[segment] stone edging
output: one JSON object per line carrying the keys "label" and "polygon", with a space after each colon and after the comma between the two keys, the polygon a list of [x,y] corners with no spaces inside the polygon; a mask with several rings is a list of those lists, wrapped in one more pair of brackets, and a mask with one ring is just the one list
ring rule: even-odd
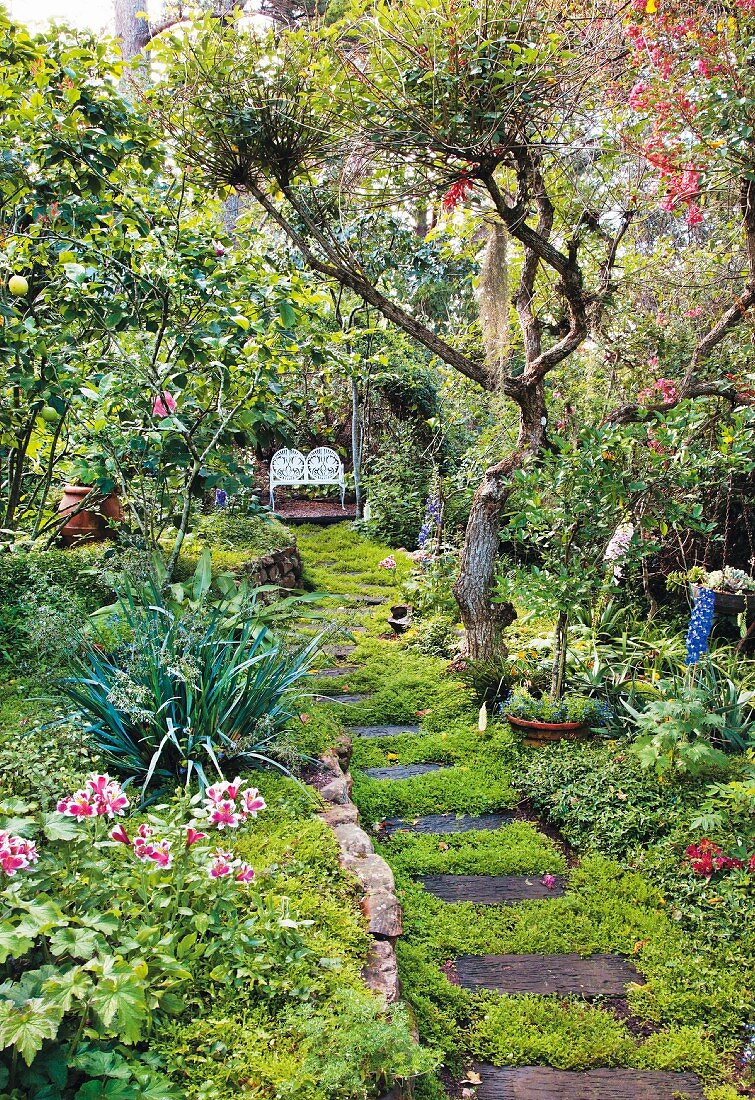
{"label": "stone edging", "polygon": [[394,876],[387,862],[375,852],[371,838],[359,825],[358,809],[351,799],[352,780],[348,767],[351,751],[351,738],[342,736],[334,750],[329,750],[319,758],[324,770],[322,787],[318,784],[320,795],[330,807],[319,815],[335,834],[340,850],[340,864],[357,876],[363,891],[361,906],[366,917],[372,940],[363,974],[366,985],[390,1004],[400,1000],[400,989],[395,943],[403,928],[401,907],[395,893]]}

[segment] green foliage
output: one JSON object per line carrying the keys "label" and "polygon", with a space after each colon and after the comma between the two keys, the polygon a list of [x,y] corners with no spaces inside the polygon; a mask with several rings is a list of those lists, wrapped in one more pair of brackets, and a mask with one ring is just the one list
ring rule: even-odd
{"label": "green foliage", "polygon": [[3,596],[0,606],[0,658],[3,662],[26,665],[33,661],[57,668],[71,654],[72,642],[80,633],[87,615],[112,598],[112,588],[102,573],[103,547],[93,546],[70,550],[24,551],[0,554],[0,586]]}
{"label": "green foliage", "polygon": [[641,844],[648,844],[668,833],[680,816],[690,812],[698,803],[702,786],[689,777],[679,776],[670,783],[643,769],[623,744],[612,743],[605,746],[562,744],[539,750],[518,778],[520,785],[535,807],[556,825],[570,842],[580,849],[599,849],[611,855],[624,856]]}
{"label": "green foliage", "polygon": [[415,548],[425,512],[425,506],[432,475],[432,463],[421,455],[410,430],[402,430],[391,442],[385,453],[379,454],[371,461],[365,480],[369,500],[370,516],[367,528],[370,534],[394,547]]}
{"label": "green foliage", "polygon": [[[199,517],[195,526],[184,542],[180,560],[185,572],[198,557],[202,548],[209,547],[213,555],[213,564],[216,569],[226,569],[236,567],[233,571],[249,567],[259,558],[273,551],[294,545],[296,541],[293,533],[276,518],[268,513],[245,515],[224,509],[218,509],[206,516]],[[176,578],[182,579],[180,572]]]}
{"label": "green foliage", "polygon": [[[170,856],[168,867],[140,860],[131,845],[108,842],[102,817],[83,823],[55,813],[29,816],[20,805],[8,804],[3,809],[15,815],[3,823],[12,833],[43,841],[38,862],[3,884],[0,1016],[0,1058],[10,1075],[10,1088],[49,1084],[51,1097],[70,1097],[84,1080],[140,1078],[133,1056],[123,1050],[147,1039],[163,1020],[200,1008],[206,998],[244,989],[269,1000],[306,996],[291,977],[296,966],[308,953],[296,922],[276,900],[229,877],[208,879],[209,843],[186,844],[185,824],[201,825],[186,803],[178,803],[150,816],[142,825],[152,830],[151,843],[161,843]],[[145,1095],[176,1096],[163,1075],[148,1073],[149,1057],[144,1068],[144,1085],[163,1090]],[[60,1075],[56,1067],[62,1060],[74,1073]],[[92,1088],[81,1095],[101,1095]]]}
{"label": "green foliage", "polygon": [[712,736],[720,734],[725,725],[724,717],[711,711],[707,700],[693,684],[685,683],[680,692],[670,693],[667,688],[661,698],[653,701],[640,713],[625,704],[635,720],[637,739],[630,751],[636,755],[643,767],[654,768],[659,776],[668,772],[687,773],[694,776],[726,766],[726,756],[711,745]]}
{"label": "green foliage", "polygon": [[171,611],[155,585],[140,592],[126,591],[122,613],[128,628],[129,640],[111,656],[103,653],[91,642],[73,667],[76,675],[60,682],[61,691],[75,704],[101,755],[117,772],[140,784],[144,792],[153,785],[160,789],[171,783],[208,785],[207,773],[221,774],[220,759],[226,769],[274,761],[280,753],[280,738],[292,715],[288,697],[305,676],[319,645],[319,638],[290,652],[278,644],[269,644],[264,631],[255,632],[254,623],[247,622],[234,634],[226,628],[223,607],[187,618]]}
{"label": "green foliage", "polygon": [[456,616],[458,610],[452,591],[452,586],[458,575],[459,569],[458,553],[446,552],[420,563],[420,567],[414,570],[408,580],[404,582],[401,592],[403,600],[412,605],[415,616],[422,618],[440,614],[449,617]]}
{"label": "green foliage", "polygon": [[460,636],[456,626],[456,618],[446,615],[434,615],[421,619],[412,628],[407,641],[410,646],[423,655],[449,658],[460,643]]}
{"label": "green foliage", "polygon": [[394,870],[398,873],[415,874],[458,874],[507,875],[552,873],[563,872],[565,868],[565,858],[559,847],[532,824],[525,821],[516,821],[495,831],[473,831],[443,836],[416,834],[395,834],[385,842],[384,850]]}

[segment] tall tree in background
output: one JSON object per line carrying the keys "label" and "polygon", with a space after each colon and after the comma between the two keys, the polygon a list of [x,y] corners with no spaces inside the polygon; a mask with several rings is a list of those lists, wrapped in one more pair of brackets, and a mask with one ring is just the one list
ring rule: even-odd
{"label": "tall tree in background", "polygon": [[[591,11],[556,0],[547,6],[526,0],[505,4],[426,0],[397,8],[379,0],[331,29],[313,28],[267,38],[245,29],[202,26],[164,51],[170,104],[161,109],[185,160],[218,187],[244,191],[287,238],[312,270],[348,289],[454,369],[491,392],[499,390],[518,407],[519,428],[516,446],[488,469],[474,496],[455,590],[472,656],[489,655],[497,645],[507,612],[491,600],[501,521],[516,470],[548,448],[547,378],[579,349],[617,290],[616,267],[641,194],[634,152],[626,154],[617,137],[616,118],[604,92],[607,80],[622,83],[617,60],[626,54],[622,23],[601,3]],[[512,249],[490,248],[489,255],[517,272],[512,301],[519,329],[506,362],[463,350],[394,294],[383,270],[372,262],[357,226],[365,210],[413,210],[419,198],[441,204],[448,218],[460,207],[512,243]],[[694,369],[683,394],[692,397],[703,384]],[[506,286],[505,272],[497,281],[488,270],[488,286]],[[619,417],[637,416],[639,406],[631,404]]]}

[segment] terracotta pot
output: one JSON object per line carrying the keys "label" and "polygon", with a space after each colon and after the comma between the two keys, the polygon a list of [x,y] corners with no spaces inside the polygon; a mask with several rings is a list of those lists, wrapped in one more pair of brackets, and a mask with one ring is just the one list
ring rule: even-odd
{"label": "terracotta pot", "polygon": [[524,719],[507,714],[507,719],[512,728],[524,733],[523,744],[533,747],[537,747],[564,739],[569,740],[580,740],[589,736],[589,729],[579,722],[569,722],[553,723]]}
{"label": "terracotta pot", "polygon": [[83,509],[73,514],[80,506],[82,501],[91,491],[91,487],[66,485],[57,512],[62,516],[71,513],[70,517],[61,530],[61,539],[65,546],[77,545],[84,542],[94,542],[103,541],[110,536],[111,530],[108,525],[107,520],[119,522],[124,519],[119,497],[114,493],[109,494],[92,509]]}
{"label": "terracotta pot", "polygon": [[[755,613],[755,593],[747,593],[743,594],[714,590],[714,612],[725,615],[738,615],[746,612]],[[697,595],[698,585],[691,585],[693,596]]]}

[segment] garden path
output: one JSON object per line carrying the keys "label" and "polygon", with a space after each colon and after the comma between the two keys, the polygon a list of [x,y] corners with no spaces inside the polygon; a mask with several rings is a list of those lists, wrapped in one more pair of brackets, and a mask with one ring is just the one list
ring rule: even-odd
{"label": "garden path", "polygon": [[[470,842],[470,853],[488,837],[502,835],[519,817],[506,797],[482,809],[474,797],[445,800],[443,783],[453,784],[464,767],[464,760],[436,760],[438,741],[432,730],[400,719],[411,717],[391,695],[394,662],[387,661],[381,676],[382,653],[396,653],[397,641],[379,632],[395,590],[383,593],[383,605],[375,592],[375,581],[383,582],[373,567],[342,569],[328,560],[326,585],[341,601],[342,625],[353,628],[354,616],[364,609],[374,614],[369,644],[331,646],[324,651],[333,658],[353,662],[344,667],[324,667],[319,676],[330,694],[319,698],[339,701],[339,717],[354,738],[354,797],[367,827],[384,790],[387,809],[395,804],[388,793],[408,790],[418,777],[437,783],[437,811],[382,817],[372,822],[390,864],[401,844],[426,842],[438,837],[432,875],[410,868],[403,889],[410,927],[419,919],[412,906],[416,890],[424,891],[449,912],[460,907],[471,922],[483,911],[508,910],[527,905],[549,905],[569,893],[569,874],[543,875],[533,866],[530,874],[458,874],[458,859],[448,871],[442,865],[442,855],[450,846],[443,838]],[[644,980],[627,958],[615,953],[486,953],[483,945],[473,953],[454,955],[438,966],[437,978],[466,991],[492,991],[472,1010],[484,1013],[493,994],[509,998],[563,998],[571,1004],[596,1002],[605,1015],[624,1002],[628,985]],[[442,1095],[475,1097],[479,1100],[703,1100],[702,1084],[692,1072],[601,1067],[599,1060],[580,1072],[547,1065],[505,1064],[497,1065],[482,1060],[463,1073],[444,1074],[449,1092],[427,1092],[433,1098]],[[386,744],[382,766],[363,766]],[[534,821],[530,823],[543,845],[553,844]],[[312,562],[317,562],[318,542],[312,537],[308,547]],[[404,976],[404,995],[412,1002],[411,974]],[[407,865],[401,860],[394,868],[399,886]],[[356,682],[373,690],[356,693],[349,689]],[[342,581],[348,581],[351,593],[337,592]],[[387,713],[379,712],[381,699],[386,698]],[[461,1051],[470,1037],[459,1036]],[[531,919],[536,922],[540,911],[532,908]],[[372,721],[358,724],[365,714]]]}

